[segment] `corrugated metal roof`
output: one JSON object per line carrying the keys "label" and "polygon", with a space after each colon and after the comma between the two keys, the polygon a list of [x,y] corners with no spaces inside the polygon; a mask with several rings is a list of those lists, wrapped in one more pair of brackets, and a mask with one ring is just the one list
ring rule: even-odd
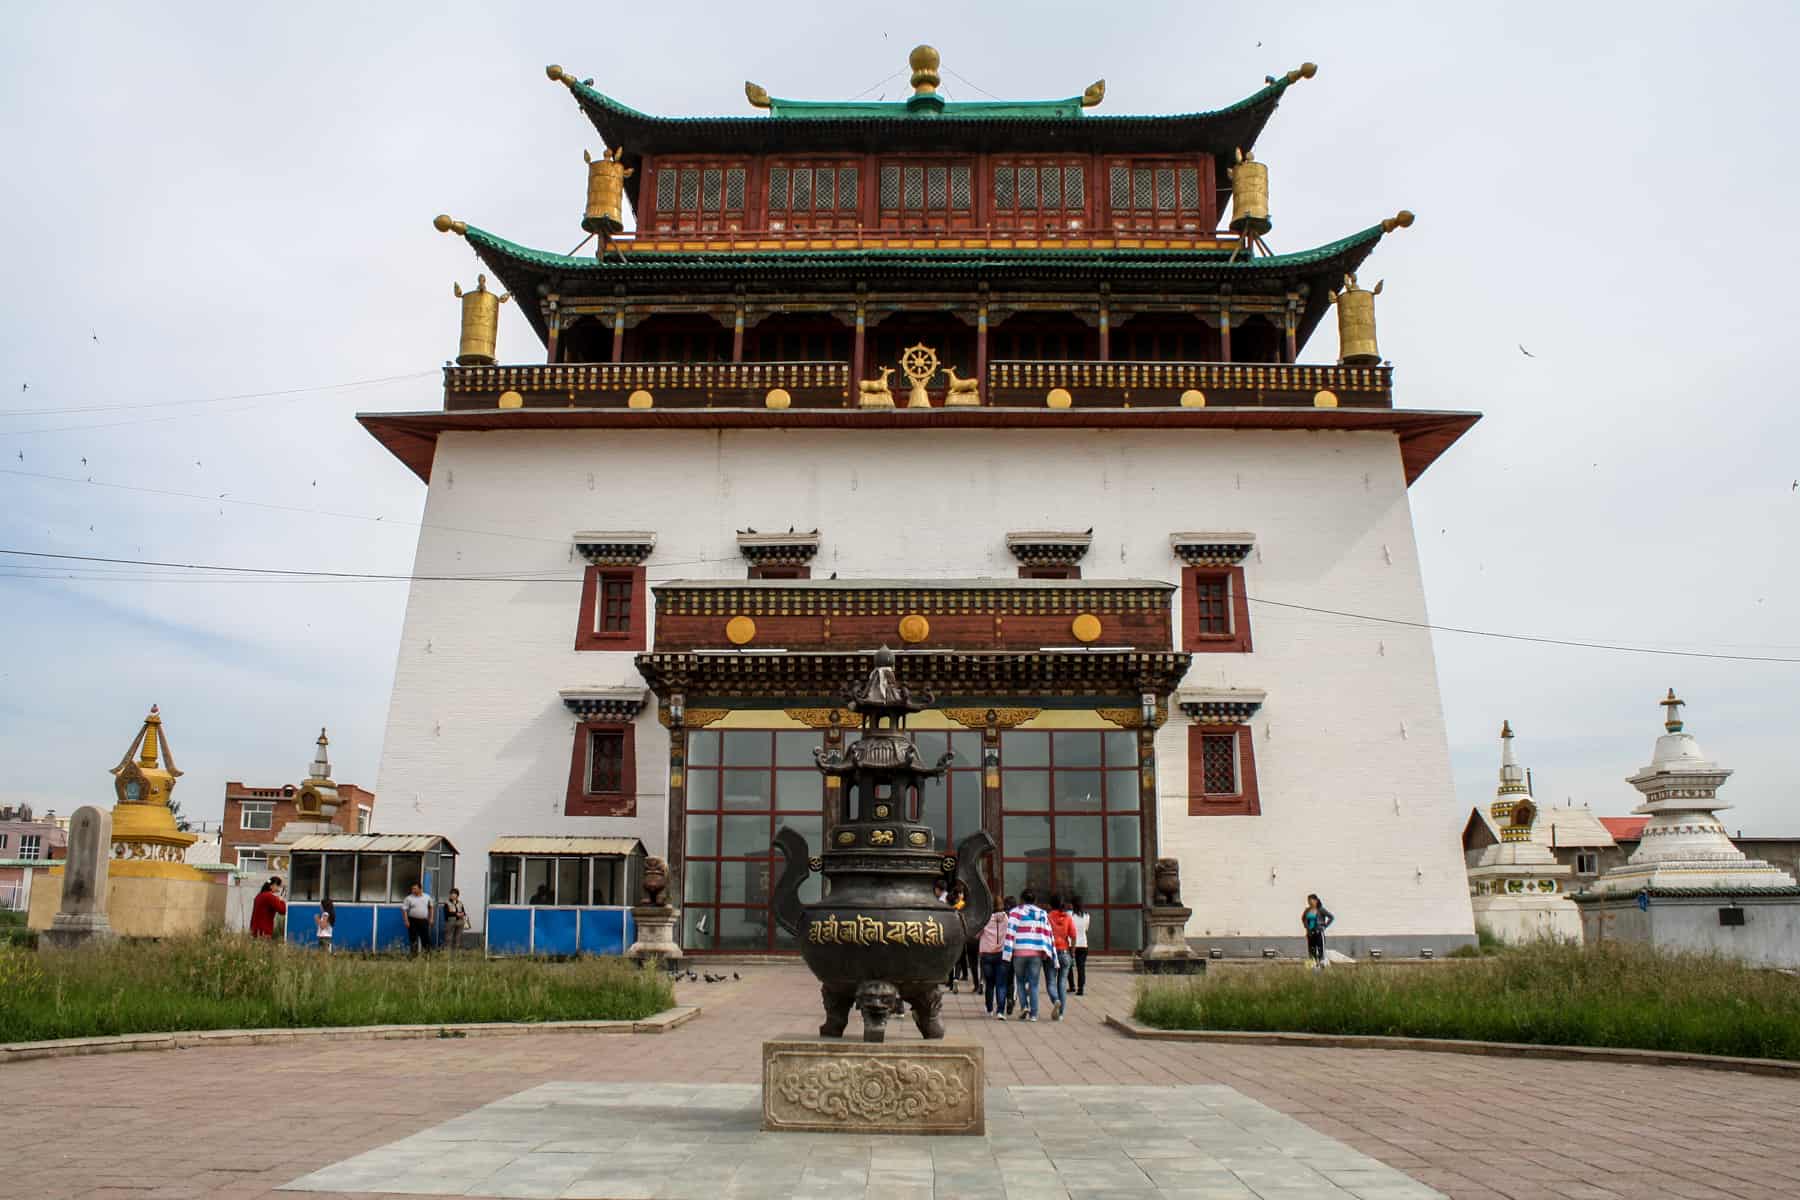
{"label": "corrugated metal roof", "polygon": [[346,835],[309,835],[298,839],[287,848],[294,851],[308,851],[398,853],[435,851],[440,850],[457,853],[454,847],[440,835],[400,834]]}
{"label": "corrugated metal roof", "polygon": [[489,849],[489,854],[629,856],[642,848],[641,840],[627,837],[536,836],[506,836],[495,839]]}

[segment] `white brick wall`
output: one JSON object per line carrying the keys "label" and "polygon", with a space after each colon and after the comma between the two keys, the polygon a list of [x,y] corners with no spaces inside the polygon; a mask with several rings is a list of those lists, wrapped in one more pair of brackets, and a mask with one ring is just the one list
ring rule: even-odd
{"label": "white brick wall", "polygon": [[[445,435],[440,441],[415,568],[419,575],[580,573],[568,536],[577,530],[656,530],[649,580],[744,577],[735,530],[821,529],[814,577],[1014,577],[1004,535],[1014,529],[1095,529],[1085,577],[1180,579],[1168,534],[1188,530],[1252,530],[1258,547],[1245,565],[1249,595],[1324,608],[1423,621],[1423,595],[1397,444],[1392,434],[1205,430],[1075,431],[567,431]],[[1196,909],[1189,935],[1294,936],[1305,892],[1319,891],[1340,918],[1335,933],[1468,935],[1472,924],[1430,637],[1425,631],[1252,604],[1253,654],[1197,655],[1188,685],[1265,688],[1269,699],[1253,723],[1262,816],[1189,818],[1186,814],[1186,731],[1179,716],[1159,735],[1162,847],[1183,860],[1184,901]],[[378,829],[443,832],[460,848],[463,890],[477,900],[487,845],[500,834],[584,832],[641,836],[654,854],[665,851],[666,735],[648,709],[637,725],[638,819],[562,817],[574,721],[558,700],[558,688],[639,683],[629,655],[573,650],[579,585],[562,582],[418,582],[411,589],[379,779]]]}

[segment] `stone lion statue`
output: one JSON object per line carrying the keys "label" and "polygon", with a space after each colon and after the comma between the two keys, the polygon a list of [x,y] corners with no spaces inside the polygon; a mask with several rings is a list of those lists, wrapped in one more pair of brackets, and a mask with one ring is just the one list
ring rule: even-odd
{"label": "stone lion statue", "polygon": [[1171,858],[1159,858],[1154,861],[1153,878],[1153,900],[1156,905],[1180,906],[1180,884],[1178,860]]}
{"label": "stone lion statue", "polygon": [[668,886],[668,871],[666,862],[660,857],[650,856],[645,859],[642,875],[642,886],[644,905],[653,907],[665,905]]}

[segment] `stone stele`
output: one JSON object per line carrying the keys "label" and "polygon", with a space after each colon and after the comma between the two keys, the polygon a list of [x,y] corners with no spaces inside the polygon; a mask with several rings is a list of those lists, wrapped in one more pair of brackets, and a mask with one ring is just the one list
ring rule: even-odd
{"label": "stone stele", "polygon": [[773,1131],[878,1134],[982,1135],[985,1131],[985,1076],[982,1046],[958,1039],[851,1044],[835,1038],[796,1037],[763,1042],[763,1129]]}
{"label": "stone stele", "polygon": [[67,854],[63,873],[60,909],[48,929],[40,934],[40,946],[45,949],[68,949],[91,943],[111,941],[115,936],[107,914],[112,823],[109,813],[92,805],[76,809],[70,820]]}

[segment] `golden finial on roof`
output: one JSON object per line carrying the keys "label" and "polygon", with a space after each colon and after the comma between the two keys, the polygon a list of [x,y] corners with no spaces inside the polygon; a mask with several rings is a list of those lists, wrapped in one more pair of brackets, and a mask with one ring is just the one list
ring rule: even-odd
{"label": "golden finial on roof", "polygon": [[1681,710],[1685,703],[1676,696],[1674,690],[1670,687],[1665,698],[1659,703],[1667,709],[1667,716],[1665,722],[1665,730],[1671,734],[1684,731],[1684,724],[1681,714]]}
{"label": "golden finial on roof", "polygon": [[546,66],[545,71],[548,78],[553,81],[562,83],[573,91],[576,82],[573,76],[565,72],[564,68],[556,64]]}
{"label": "golden finial on roof", "polygon": [[1402,209],[1393,217],[1385,219],[1380,223],[1384,233],[1391,233],[1397,228],[1410,228],[1415,220],[1415,215],[1409,210]]}
{"label": "golden finial on roof", "polygon": [[1511,729],[1509,720],[1503,720],[1503,725],[1501,733],[1501,738],[1512,738],[1514,735]]}
{"label": "golden finial on roof", "polygon": [[432,224],[438,231],[448,233],[452,232],[461,235],[466,234],[467,226],[465,222],[453,218],[446,214],[439,214],[433,220]]}
{"label": "golden finial on roof", "polygon": [[1315,63],[1305,62],[1299,67],[1286,73],[1285,80],[1290,85],[1302,79],[1312,79],[1316,74],[1318,69]]}
{"label": "golden finial on roof", "polygon": [[942,57],[937,49],[927,44],[920,44],[909,53],[909,64],[912,70],[911,81],[915,94],[934,94],[940,82],[939,69]]}
{"label": "golden finial on roof", "polygon": [[1104,100],[1106,81],[1102,78],[1089,85],[1081,95],[1081,106],[1085,108],[1098,106]]}
{"label": "golden finial on roof", "polygon": [[753,107],[767,109],[772,107],[771,98],[767,90],[761,86],[751,81],[745,81],[744,88],[747,99]]}

